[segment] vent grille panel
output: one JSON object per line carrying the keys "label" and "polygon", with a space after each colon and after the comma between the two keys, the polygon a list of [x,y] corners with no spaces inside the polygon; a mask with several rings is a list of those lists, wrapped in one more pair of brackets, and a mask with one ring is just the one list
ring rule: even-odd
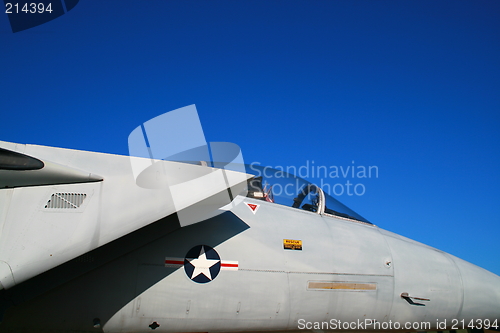
{"label": "vent grille panel", "polygon": [[53,193],[44,208],[51,209],[75,209],[81,206],[87,195],[80,193]]}

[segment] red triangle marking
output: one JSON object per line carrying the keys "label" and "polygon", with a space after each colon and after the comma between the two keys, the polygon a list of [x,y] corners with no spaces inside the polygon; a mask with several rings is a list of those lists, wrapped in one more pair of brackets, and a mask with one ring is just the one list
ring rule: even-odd
{"label": "red triangle marking", "polygon": [[255,211],[258,206],[256,204],[252,204],[248,203],[247,204],[253,212],[254,211]]}

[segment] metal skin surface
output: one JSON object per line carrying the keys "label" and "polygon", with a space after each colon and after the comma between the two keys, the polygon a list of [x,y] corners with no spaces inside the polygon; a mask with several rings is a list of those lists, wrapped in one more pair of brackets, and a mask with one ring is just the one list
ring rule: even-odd
{"label": "metal skin surface", "polygon": [[[92,169],[88,161],[81,169],[104,177],[101,183],[42,186],[0,190],[1,255],[11,249],[12,256],[2,261],[11,263],[21,251],[10,238],[21,239],[38,220],[33,218],[40,211],[30,206],[24,210],[27,222],[22,221],[19,207],[19,229],[7,229],[13,203],[19,195],[25,200],[45,204],[49,193],[69,191],[68,187],[78,187],[92,194],[83,213],[59,212],[49,234],[36,228],[42,239],[49,239],[45,246],[48,252],[28,252],[27,261],[30,265],[41,256],[54,250],[65,254],[65,260],[56,267],[46,258],[32,270],[13,270],[15,276],[24,276],[26,281],[13,284],[1,293],[5,310],[0,332],[215,332],[258,331],[263,332],[300,331],[299,322],[329,322],[334,319],[346,322],[373,320],[380,322],[428,322],[479,319],[493,320],[500,318],[500,277],[446,253],[369,224],[239,196],[230,210],[201,222],[181,227],[175,213],[152,208],[147,201],[134,202],[122,188],[113,190],[120,182],[107,185],[106,168]],[[203,246],[199,257],[218,262],[208,255],[212,248],[219,258],[220,271],[206,273],[213,278],[203,283],[194,281],[187,268],[190,260],[186,255]],[[301,249],[285,249],[285,240],[301,241]],[[87,242],[87,250],[71,252],[71,241],[78,239],[76,247]],[[114,205],[125,202],[120,211],[109,212],[113,205],[108,194],[114,198]],[[137,221],[142,221],[127,232],[124,221]],[[224,262],[236,263],[237,269],[221,269]],[[96,224],[105,221],[116,221],[108,226],[96,229]],[[166,265],[168,260],[180,262],[178,267]],[[142,215],[152,209],[157,215]],[[82,220],[67,220],[78,214]],[[158,197],[150,196],[153,207]],[[405,292],[411,299],[400,297]],[[63,220],[69,229],[62,229]],[[41,220],[48,224],[52,219]],[[81,221],[91,224],[84,227]],[[101,230],[96,237],[95,230]]]}
{"label": "metal skin surface", "polygon": [[[85,170],[88,182],[82,182],[81,178],[70,177],[66,174],[58,181],[54,181],[54,176],[18,176],[19,174],[44,172],[44,169],[38,170],[19,171],[1,170],[0,177],[10,177],[9,172],[15,174],[11,178],[20,180],[19,187],[9,180],[10,188],[0,188],[2,213],[0,223],[0,287],[8,289],[45,271],[123,236],[151,223],[208,198],[216,198],[219,192],[226,192],[226,185],[217,188],[205,186],[203,177],[197,177],[210,169],[195,165],[163,161],[157,162],[172,174],[174,179],[180,179],[184,181],[177,189],[181,186],[207,188],[199,191],[186,191],[186,195],[176,196],[177,203],[174,207],[171,191],[167,186],[150,189],[137,186],[131,170],[131,161],[138,158],[58,148],[0,142],[0,147],[33,156],[45,161],[51,161],[46,165],[57,163],[60,169],[77,170]],[[46,207],[54,194],[63,202],[68,194],[82,194],[86,196],[81,205],[72,209],[54,209]],[[36,180],[36,186],[27,186],[25,182],[27,178]],[[89,174],[100,175],[99,181],[88,178]],[[237,182],[228,177],[231,186],[238,186]],[[192,175],[196,176],[192,182],[186,182]],[[231,171],[226,171],[226,175],[231,175]]]}

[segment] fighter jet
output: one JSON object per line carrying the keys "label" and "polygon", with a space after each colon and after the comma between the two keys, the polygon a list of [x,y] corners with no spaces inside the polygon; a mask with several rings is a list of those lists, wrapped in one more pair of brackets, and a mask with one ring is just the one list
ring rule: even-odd
{"label": "fighter jet", "polygon": [[[213,160],[186,161],[186,154],[172,160],[125,156],[41,146],[0,142],[0,294],[2,319],[0,332],[264,332],[400,330],[413,331],[477,328],[497,329],[500,324],[500,277],[454,256],[378,227],[308,181],[279,170],[251,165],[238,169]],[[217,145],[211,145],[212,156],[217,155]]]}

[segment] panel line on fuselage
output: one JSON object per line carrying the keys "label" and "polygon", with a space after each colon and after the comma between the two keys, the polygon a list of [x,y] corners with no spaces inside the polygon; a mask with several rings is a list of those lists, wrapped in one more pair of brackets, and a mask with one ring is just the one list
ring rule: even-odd
{"label": "panel line on fuselage", "polygon": [[346,273],[324,272],[317,272],[295,271],[273,270],[255,269],[239,268],[240,271],[245,271],[262,272],[267,273],[265,272],[273,273],[277,273],[298,274],[307,274],[328,275],[339,275],[343,276],[347,275],[352,276],[374,276],[389,277],[393,277],[393,275],[389,274],[370,274],[350,273]]}

